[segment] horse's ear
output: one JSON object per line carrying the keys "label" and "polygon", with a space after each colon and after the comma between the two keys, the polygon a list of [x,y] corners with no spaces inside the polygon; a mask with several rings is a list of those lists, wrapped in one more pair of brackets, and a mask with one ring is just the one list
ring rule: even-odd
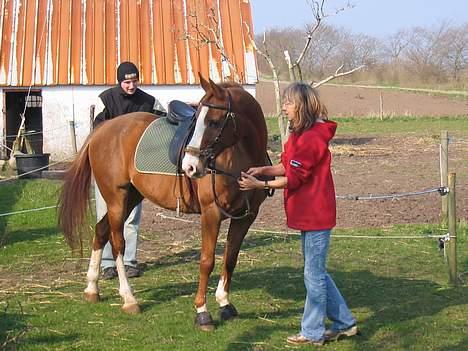
{"label": "horse's ear", "polygon": [[211,88],[215,97],[222,99],[224,98],[223,89],[210,79],[209,78],[209,83],[211,86]]}
{"label": "horse's ear", "polygon": [[200,72],[199,71],[199,75],[200,83],[205,92],[208,92],[211,88],[211,83],[204,79]]}

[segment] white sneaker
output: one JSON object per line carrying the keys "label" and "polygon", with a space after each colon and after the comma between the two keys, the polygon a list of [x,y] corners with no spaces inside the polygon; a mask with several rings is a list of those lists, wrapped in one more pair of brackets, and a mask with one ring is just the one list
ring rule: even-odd
{"label": "white sneaker", "polygon": [[325,340],[328,341],[338,341],[340,338],[349,337],[355,336],[360,334],[356,324],[344,330],[332,330],[330,329],[325,331],[324,336]]}

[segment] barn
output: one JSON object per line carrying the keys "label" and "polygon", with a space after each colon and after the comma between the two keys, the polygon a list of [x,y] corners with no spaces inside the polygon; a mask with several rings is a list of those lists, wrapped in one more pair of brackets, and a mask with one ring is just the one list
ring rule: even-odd
{"label": "barn", "polygon": [[158,98],[164,106],[171,100],[197,101],[204,93],[199,86],[198,72],[216,81],[237,80],[254,95],[257,72],[254,51],[249,38],[253,32],[250,0],[0,0],[0,35],[0,106],[4,114],[0,121],[0,159],[8,159],[24,115],[25,140],[29,142],[34,153],[49,153],[54,160],[66,159],[74,154],[74,144],[79,147],[90,132],[91,108],[100,92],[117,83],[115,71],[120,62],[132,61],[140,68],[140,88]]}

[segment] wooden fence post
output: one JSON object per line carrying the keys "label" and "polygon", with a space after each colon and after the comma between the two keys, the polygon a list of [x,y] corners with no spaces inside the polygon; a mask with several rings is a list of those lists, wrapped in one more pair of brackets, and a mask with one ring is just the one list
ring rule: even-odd
{"label": "wooden fence post", "polygon": [[448,200],[448,229],[450,240],[445,243],[448,245],[447,256],[449,268],[449,282],[453,285],[457,285],[458,281],[457,272],[457,261],[456,238],[456,229],[457,225],[456,210],[456,173],[450,173],[448,177],[448,181],[449,193],[447,194]]}
{"label": "wooden fence post", "polygon": [[[440,148],[439,147],[440,155],[440,183],[441,187],[448,187],[448,131],[446,130],[441,131]],[[447,221],[448,209],[448,196],[441,196],[442,203],[441,204],[441,211],[440,220],[444,225]]]}
{"label": "wooden fence post", "polygon": [[384,118],[384,113],[383,98],[382,91],[380,91],[379,94],[379,112],[380,120],[382,121]]}
{"label": "wooden fence post", "polygon": [[70,135],[71,139],[72,149],[75,155],[76,154],[77,154],[76,134],[75,133],[75,122],[72,120],[70,120],[69,123],[70,131]]}
{"label": "wooden fence post", "polygon": [[95,111],[95,105],[91,105],[90,108],[90,113],[89,117],[90,121],[90,134],[93,130],[93,127]]}

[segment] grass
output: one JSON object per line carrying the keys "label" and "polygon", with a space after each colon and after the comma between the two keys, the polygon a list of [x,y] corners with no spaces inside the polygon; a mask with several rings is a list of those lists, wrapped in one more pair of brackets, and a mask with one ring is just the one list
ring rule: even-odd
{"label": "grass", "polygon": [[[412,134],[422,136],[433,136],[439,142],[440,134],[442,130],[449,130],[449,136],[468,135],[468,119],[461,117],[397,117],[381,120],[377,118],[359,118],[343,117],[335,118],[331,115],[330,119],[335,120],[338,124],[337,137],[349,134],[351,134],[357,137],[367,135],[391,135]],[[277,118],[273,117],[266,118],[270,139],[276,140],[279,135],[279,130]]]}
{"label": "grass", "polygon": [[[121,313],[116,281],[100,281],[103,300],[95,305],[85,303],[82,298],[85,282],[86,260],[72,257],[55,225],[55,210],[44,211],[0,217],[0,343],[5,349],[38,350],[257,350],[286,350],[286,336],[297,332],[304,300],[299,240],[297,235],[249,233],[243,245],[232,288],[231,299],[240,312],[240,319],[227,323],[219,323],[213,333],[199,332],[193,328],[193,301],[198,279],[198,256],[191,247],[174,255],[161,246],[161,257],[147,267],[144,276],[131,281],[143,310],[143,314],[131,316]],[[383,238],[387,236],[426,236],[442,232],[436,225],[406,225],[379,229],[337,230],[330,250],[329,269],[347,300],[360,325],[363,336],[327,345],[325,350],[466,350],[468,344],[466,316],[468,312],[468,285],[452,287],[447,284],[446,266],[435,239],[400,239],[358,240],[340,236],[372,235]],[[41,180],[23,180],[0,186],[0,213],[54,204],[59,182]],[[458,251],[459,272],[468,271],[467,226],[459,228]],[[209,287],[208,306],[217,322],[214,293],[217,283],[217,274],[213,274]],[[163,233],[145,233],[145,236],[157,236]],[[221,265],[218,256],[217,269]],[[291,347],[300,350],[310,348]],[[221,241],[226,240],[223,232]],[[192,246],[199,247],[198,241]]]}

